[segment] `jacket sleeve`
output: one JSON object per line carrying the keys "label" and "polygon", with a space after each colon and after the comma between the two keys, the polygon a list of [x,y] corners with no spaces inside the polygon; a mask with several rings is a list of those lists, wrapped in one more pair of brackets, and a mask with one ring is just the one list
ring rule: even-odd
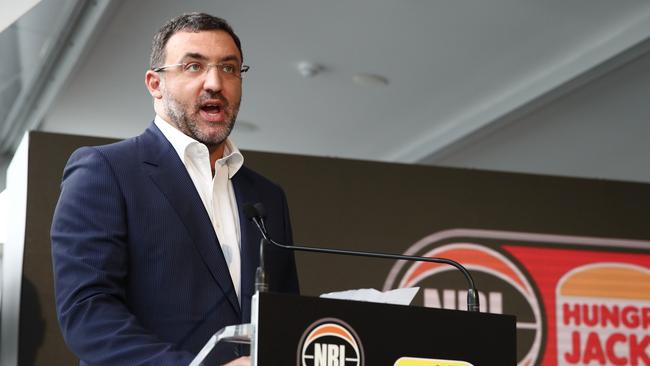
{"label": "jacket sleeve", "polygon": [[65,340],[70,349],[88,365],[188,365],[194,357],[191,353],[176,349],[174,345],[162,341],[142,327],[128,308],[125,296],[125,287],[128,280],[128,246],[126,210],[122,191],[108,162],[98,150],[93,148],[82,148],[72,155],[64,171],[59,200],[55,210],[51,231],[56,309],[59,322]]}

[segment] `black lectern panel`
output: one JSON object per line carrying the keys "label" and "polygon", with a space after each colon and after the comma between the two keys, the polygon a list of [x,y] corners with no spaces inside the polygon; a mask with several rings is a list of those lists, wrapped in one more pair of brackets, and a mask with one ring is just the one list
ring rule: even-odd
{"label": "black lectern panel", "polygon": [[260,295],[258,333],[258,366],[306,365],[371,366],[394,365],[400,358],[414,358],[413,362],[400,361],[399,365],[446,365],[419,359],[454,360],[467,362],[475,366],[516,366],[515,318],[510,316],[381,304],[264,293]]}

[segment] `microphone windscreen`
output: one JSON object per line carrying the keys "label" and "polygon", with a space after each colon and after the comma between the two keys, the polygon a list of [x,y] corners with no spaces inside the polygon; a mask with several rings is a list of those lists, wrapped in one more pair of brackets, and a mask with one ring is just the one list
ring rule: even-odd
{"label": "microphone windscreen", "polygon": [[259,202],[257,203],[255,203],[254,206],[260,218],[266,218],[266,211],[263,204]]}
{"label": "microphone windscreen", "polygon": [[258,206],[250,203],[248,203],[244,205],[243,210],[248,220],[252,220],[253,219],[261,216],[256,206]]}

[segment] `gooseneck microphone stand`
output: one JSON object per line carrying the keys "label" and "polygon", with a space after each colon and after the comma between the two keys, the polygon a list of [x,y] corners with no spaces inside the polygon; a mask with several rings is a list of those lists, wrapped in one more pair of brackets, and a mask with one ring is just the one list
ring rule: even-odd
{"label": "gooseneck microphone stand", "polygon": [[473,312],[479,312],[479,296],[473,278],[467,269],[459,263],[451,259],[435,257],[423,257],[377,252],[358,251],[338,249],[303,246],[299,245],[290,245],[279,243],[272,239],[267,232],[265,224],[265,209],[261,203],[249,204],[244,206],[244,212],[249,220],[253,222],[261,233],[263,237],[260,244],[260,267],[258,267],[256,274],[256,289],[268,290],[268,286],[264,268],[264,247],[266,242],[270,243],[278,247],[289,250],[352,256],[414,261],[446,264],[457,268],[465,277],[469,287],[467,295],[467,310]]}

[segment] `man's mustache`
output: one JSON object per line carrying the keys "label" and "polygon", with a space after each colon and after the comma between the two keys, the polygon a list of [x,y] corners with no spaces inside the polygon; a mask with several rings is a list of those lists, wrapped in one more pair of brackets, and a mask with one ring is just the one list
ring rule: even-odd
{"label": "man's mustache", "polygon": [[203,92],[199,97],[198,104],[200,105],[204,103],[209,100],[217,100],[221,102],[223,107],[224,108],[228,108],[229,104],[228,100],[220,93],[222,92]]}

